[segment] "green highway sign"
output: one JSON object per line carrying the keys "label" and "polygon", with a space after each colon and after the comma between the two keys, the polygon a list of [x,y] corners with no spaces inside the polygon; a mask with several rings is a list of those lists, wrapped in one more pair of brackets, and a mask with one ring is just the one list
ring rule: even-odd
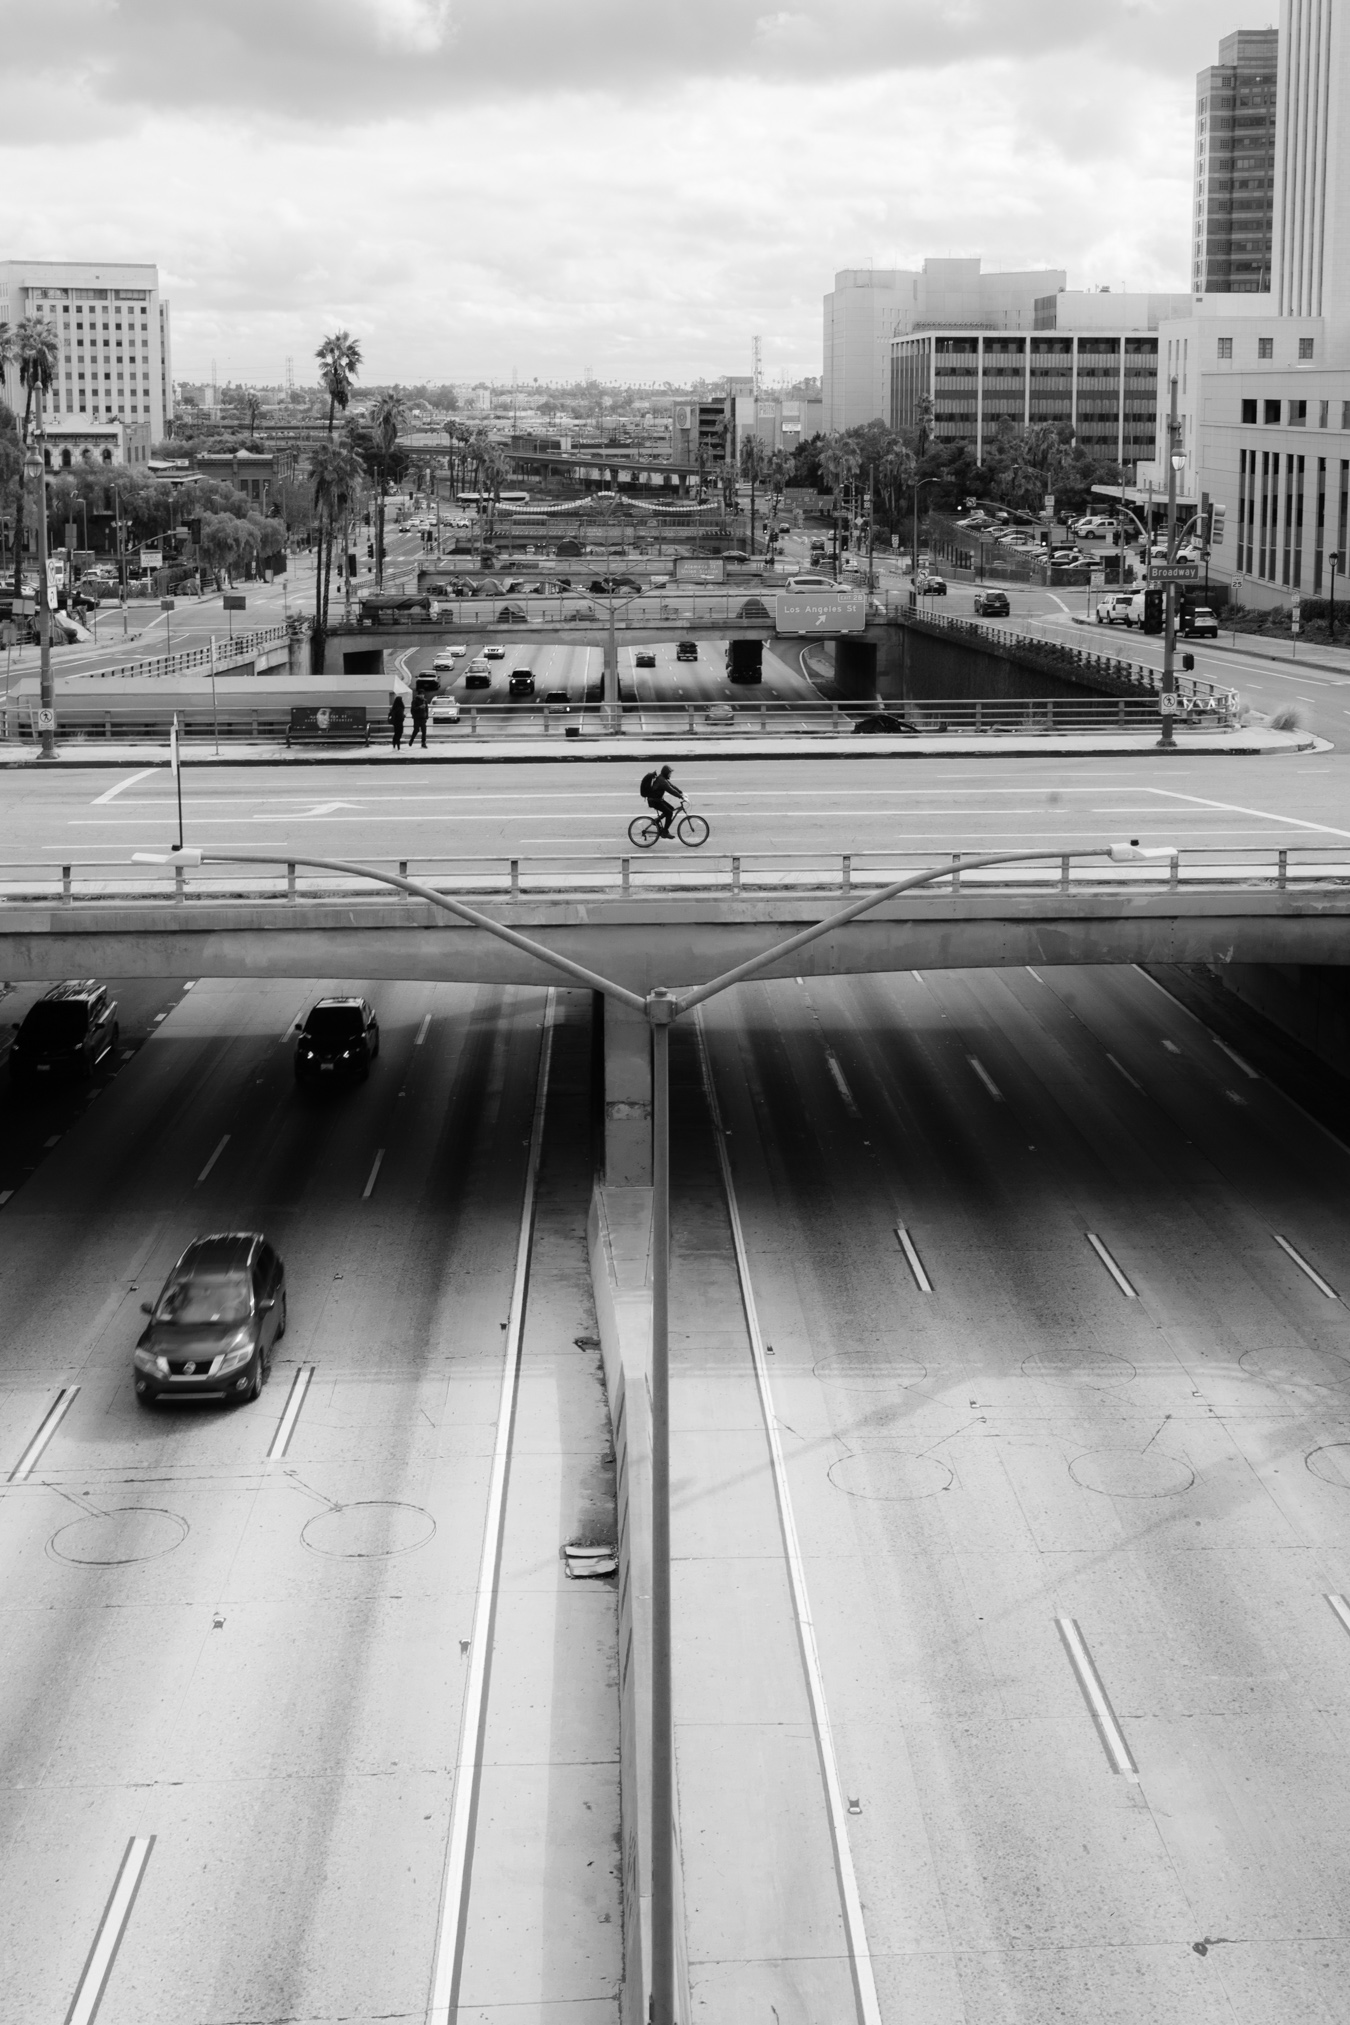
{"label": "green highway sign", "polygon": [[1199,565],[1193,562],[1179,563],[1163,563],[1154,563],[1151,573],[1151,580],[1155,583],[1192,583],[1198,581],[1200,574]]}

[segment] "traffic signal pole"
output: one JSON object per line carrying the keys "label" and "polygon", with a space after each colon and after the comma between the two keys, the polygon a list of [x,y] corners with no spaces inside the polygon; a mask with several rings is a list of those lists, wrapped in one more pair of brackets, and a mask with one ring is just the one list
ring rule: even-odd
{"label": "traffic signal pole", "polygon": [[1164,646],[1163,680],[1160,698],[1162,729],[1158,747],[1159,751],[1175,751],[1174,723],[1176,704],[1175,653],[1175,584],[1170,572],[1176,560],[1177,504],[1178,381],[1175,375],[1171,378],[1168,430],[1168,555],[1169,573],[1165,590]]}

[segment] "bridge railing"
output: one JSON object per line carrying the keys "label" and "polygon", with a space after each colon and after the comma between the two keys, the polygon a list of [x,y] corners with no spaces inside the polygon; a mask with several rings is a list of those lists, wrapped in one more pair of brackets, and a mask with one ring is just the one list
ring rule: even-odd
{"label": "bridge railing", "polygon": [[[1157,891],[1196,895],[1217,890],[1287,894],[1293,899],[1341,894],[1350,910],[1350,846],[1185,847],[1171,857],[1119,863],[1053,855],[1042,864],[966,869],[971,853],[927,850],[689,852],[672,843],[653,853],[625,847],[618,837],[612,853],[447,855],[369,859],[371,869],[395,872],[441,891],[516,900],[579,897],[620,899],[677,894],[723,898],[791,894],[805,898],[881,888],[915,870],[943,868],[951,882],[927,889],[924,905],[945,893],[1056,896]],[[275,905],[282,921],[289,906],[328,901],[417,908],[421,901],[349,874],[310,872],[279,855],[276,869],[223,865],[151,867],[120,861],[69,859],[62,863],[0,860],[0,910],[235,902]]]}

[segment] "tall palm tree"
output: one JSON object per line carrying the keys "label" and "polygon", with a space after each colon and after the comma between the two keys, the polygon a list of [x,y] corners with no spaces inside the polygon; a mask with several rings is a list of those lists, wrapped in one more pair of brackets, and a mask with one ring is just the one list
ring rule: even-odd
{"label": "tall palm tree", "polygon": [[400,428],[406,419],[406,406],[397,393],[385,392],[378,397],[371,411],[366,435],[369,446],[369,467],[376,482],[376,582],[380,588],[383,584],[386,497]]}
{"label": "tall palm tree", "polygon": [[751,490],[750,509],[750,555],[754,555],[755,541],[755,523],[756,487],[766,474],[769,458],[765,444],[754,433],[746,436],[741,445],[739,462],[741,475],[749,480]]}
{"label": "tall palm tree", "polygon": [[[12,344],[12,353],[18,360],[20,385],[26,390],[21,435],[26,448],[30,438],[35,397],[44,398],[50,391],[59,361],[58,337],[55,325],[37,318],[20,319]],[[16,599],[20,596],[22,585],[22,541],[24,526],[26,492],[21,460],[17,483],[14,528],[15,555],[13,592]]]}
{"label": "tall palm tree", "polygon": [[350,400],[353,382],[359,375],[362,361],[360,343],[344,329],[322,339],[315,355],[320,364],[320,381],[329,396],[327,434],[333,436],[336,410],[340,409],[345,413]]}
{"label": "tall palm tree", "polygon": [[316,579],[315,619],[311,645],[311,663],[315,672],[321,672],[326,642],[334,538],[339,515],[344,516],[357,478],[357,460],[351,449],[341,442],[325,441],[315,445],[309,456],[309,469],[319,533]]}

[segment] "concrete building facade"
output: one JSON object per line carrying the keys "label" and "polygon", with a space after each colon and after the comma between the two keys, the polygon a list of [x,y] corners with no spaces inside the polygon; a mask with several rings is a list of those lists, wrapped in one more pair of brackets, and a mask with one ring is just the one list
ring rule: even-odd
{"label": "concrete building facade", "polygon": [[1063,289],[1067,278],[1061,269],[982,273],[979,258],[929,258],[920,270],[845,270],[835,274],[835,288],[823,298],[823,338],[822,426],[828,433],[888,418],[891,399],[891,344],[896,335],[936,327],[1012,331],[1033,329],[1036,299]]}
{"label": "concrete building facade", "polygon": [[1278,30],[1238,30],[1220,40],[1217,63],[1198,73],[1196,87],[1192,291],[1195,295],[1268,292],[1271,285],[1275,177]]}
{"label": "concrete building facade", "polygon": [[[31,316],[53,325],[60,351],[48,408],[48,415],[103,422],[148,423],[152,439],[161,439],[174,412],[169,304],[160,296],[157,267],[152,264],[0,260],[0,320],[14,325]],[[16,363],[3,378],[3,396],[16,411],[22,406]]]}

